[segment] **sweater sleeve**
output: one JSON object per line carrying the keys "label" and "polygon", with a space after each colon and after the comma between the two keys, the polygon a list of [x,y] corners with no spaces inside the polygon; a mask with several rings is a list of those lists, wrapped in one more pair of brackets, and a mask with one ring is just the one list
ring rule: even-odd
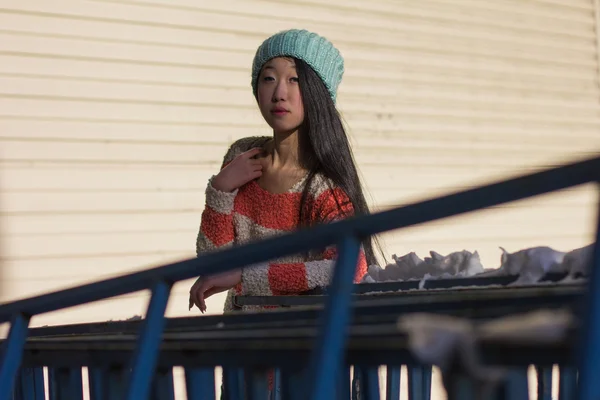
{"label": "sweater sleeve", "polygon": [[[211,186],[214,176],[210,178],[205,191],[205,207],[202,214],[200,226],[196,241],[196,254],[198,256],[205,252],[228,246],[233,245],[235,241],[235,232],[233,220],[233,215],[234,203],[238,190],[229,193],[220,191]],[[241,153],[257,146],[262,146],[268,138],[264,137],[248,137],[237,141],[232,144],[225,155],[220,169],[222,169]]]}
{"label": "sweater sleeve", "polygon": [[[337,253],[335,246],[329,246],[316,259],[305,262],[289,263],[272,262],[256,264],[243,269],[242,276],[242,292],[246,295],[262,296],[275,295],[287,295],[298,294],[315,288],[329,285],[334,272]],[[338,189],[326,191],[319,196],[314,207],[316,211],[314,217],[318,223],[330,223],[353,215],[353,207],[343,192]],[[364,250],[361,248],[353,282],[358,283],[367,271],[367,263]]]}

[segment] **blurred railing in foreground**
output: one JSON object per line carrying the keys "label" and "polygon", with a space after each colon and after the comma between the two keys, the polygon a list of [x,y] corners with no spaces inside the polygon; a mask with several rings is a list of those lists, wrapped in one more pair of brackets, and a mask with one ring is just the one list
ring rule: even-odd
{"label": "blurred railing in foreground", "polygon": [[[385,296],[374,294],[352,295],[358,286],[351,284],[362,237],[419,224],[600,180],[600,157],[366,216],[359,217],[209,254],[169,265],[10,303],[0,306],[0,321],[12,323],[8,337],[4,342],[0,371],[0,399],[40,399],[43,395],[42,366],[49,367],[50,399],[81,399],[81,366],[88,366],[92,399],[173,399],[172,366],[185,366],[189,399],[214,398],[214,366],[224,366],[224,398],[266,399],[270,386],[282,389],[271,392],[274,398],[293,399],[350,399],[350,366],[355,365],[353,395],[371,399],[379,397],[377,366],[387,365],[387,399],[399,398],[399,365],[409,364],[409,399],[428,399],[430,388],[430,367],[420,362],[410,350],[407,335],[397,325],[398,318],[408,313],[427,311],[467,317],[473,320],[495,318],[520,312],[561,306],[570,308],[579,320],[566,341],[532,342],[477,339],[484,364],[516,367],[495,392],[494,397],[512,399],[527,398],[524,367],[538,364],[542,398],[547,398],[552,364],[561,364],[561,398],[595,399],[600,397],[600,386],[594,382],[594,371],[600,370],[600,341],[595,340],[600,332],[600,244],[596,235],[591,275],[585,285],[559,285],[535,288],[503,288],[453,292],[451,288],[425,296],[407,293]],[[167,320],[164,313],[173,283],[200,275],[221,272],[337,243],[339,254],[333,279],[324,296],[299,296],[296,300],[323,304],[308,310],[287,310],[275,312]],[[152,295],[145,318],[139,322],[28,329],[31,316],[150,288]],[[458,362],[446,369],[449,399],[476,398],[477,387]],[[274,382],[268,382],[265,371],[273,369]],[[247,299],[238,301],[282,301],[286,299]]]}

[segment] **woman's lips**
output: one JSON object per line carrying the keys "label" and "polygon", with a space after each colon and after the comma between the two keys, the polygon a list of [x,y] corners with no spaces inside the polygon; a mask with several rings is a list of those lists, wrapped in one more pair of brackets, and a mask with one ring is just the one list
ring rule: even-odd
{"label": "woman's lips", "polygon": [[287,114],[289,111],[283,108],[279,107],[276,107],[272,109],[271,112],[273,115],[280,116]]}

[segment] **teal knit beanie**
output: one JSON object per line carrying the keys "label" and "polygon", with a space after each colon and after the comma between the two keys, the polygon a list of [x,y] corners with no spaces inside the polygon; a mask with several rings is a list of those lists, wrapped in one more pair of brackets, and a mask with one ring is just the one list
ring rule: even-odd
{"label": "teal knit beanie", "polygon": [[344,61],[339,51],[325,38],[306,30],[293,29],[277,33],[265,40],[257,50],[254,59],[252,69],[252,85],[254,96],[257,97],[257,82],[261,69],[266,62],[273,58],[282,56],[293,57],[302,60],[312,67],[325,84],[334,102],[336,101],[337,89],[344,72]]}

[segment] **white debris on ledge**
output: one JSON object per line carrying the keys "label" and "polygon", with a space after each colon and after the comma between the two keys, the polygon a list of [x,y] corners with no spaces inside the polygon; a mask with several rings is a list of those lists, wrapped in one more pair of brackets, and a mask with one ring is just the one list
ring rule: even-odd
{"label": "white debris on ledge", "polygon": [[470,277],[485,271],[480,261],[479,255],[476,250],[474,253],[465,250],[458,252],[454,252],[446,256],[444,256],[434,251],[429,252],[431,257],[420,258],[413,252],[400,257],[392,256],[395,262],[387,265],[384,269],[377,265],[370,265],[368,272],[363,279],[363,282],[405,281],[441,278],[460,277]]}
{"label": "white debris on ledge", "polygon": [[548,273],[567,273],[567,277],[562,282],[567,283],[587,276],[592,262],[593,244],[567,252],[563,252],[544,246],[528,248],[512,253],[501,247],[500,267],[495,269],[484,269],[477,251],[472,252],[465,250],[453,252],[445,256],[430,250],[430,257],[420,258],[416,253],[412,252],[400,257],[393,255],[394,263],[387,264],[384,269],[377,265],[369,265],[368,272],[362,279],[362,283],[371,283],[391,281],[419,281],[419,288],[423,288],[426,280],[474,277],[494,277],[512,275],[519,277],[512,285],[520,285],[537,283]]}

